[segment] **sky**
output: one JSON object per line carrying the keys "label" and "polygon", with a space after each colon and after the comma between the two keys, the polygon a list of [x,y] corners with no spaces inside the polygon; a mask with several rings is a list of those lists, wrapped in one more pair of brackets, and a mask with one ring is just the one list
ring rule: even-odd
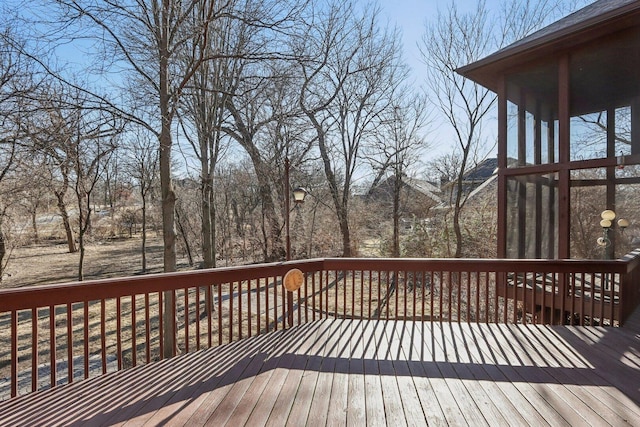
{"label": "sky", "polygon": [[[405,57],[406,61],[412,67],[412,74],[414,78],[419,79],[420,74],[419,70],[423,65],[420,58],[420,54],[417,44],[420,42],[425,30],[425,22],[430,19],[436,16],[438,9],[445,10],[447,6],[451,4],[451,0],[378,0],[381,10],[382,15],[387,18],[392,26],[397,25],[402,32]],[[457,3],[461,11],[476,7],[477,0],[458,0]],[[486,0],[487,7],[491,9],[497,7],[499,0]],[[361,0],[365,4],[369,2],[366,0]]]}
{"label": "sky", "polygon": [[[439,9],[444,11],[452,0],[378,0],[381,9],[381,13],[384,18],[388,19],[391,26],[397,25],[401,32],[403,40],[404,56],[406,62],[411,68],[411,78],[417,90],[424,85],[424,67],[418,46],[425,31],[425,23],[435,17]],[[427,139],[431,141],[452,141],[454,137],[451,130],[446,126],[439,125],[429,130]],[[432,144],[426,152],[423,162],[428,162],[450,151],[452,144]],[[456,0],[457,5],[460,11],[466,11],[476,7],[477,0]],[[500,0],[486,0],[486,5],[490,10],[498,7]],[[370,3],[366,0],[361,0],[365,4]]]}

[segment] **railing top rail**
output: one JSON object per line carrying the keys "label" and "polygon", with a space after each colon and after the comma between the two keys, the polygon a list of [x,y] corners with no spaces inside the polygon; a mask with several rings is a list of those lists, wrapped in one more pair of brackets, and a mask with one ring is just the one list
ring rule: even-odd
{"label": "railing top rail", "polygon": [[574,273],[578,272],[593,273],[603,272],[610,273],[625,273],[628,269],[629,260],[625,259],[609,260],[576,260],[572,259],[556,260],[530,259],[486,259],[464,258],[326,258],[324,262],[324,268],[330,270],[349,268],[353,270],[383,270],[388,269],[424,271],[483,272],[519,272]]}
{"label": "railing top rail", "polygon": [[323,269],[323,259],[312,259],[312,260],[281,262],[189,271],[151,274],[139,276],[103,279],[5,289],[0,289],[0,311],[19,310],[29,309],[52,305],[66,304],[72,302],[92,301],[111,298],[157,292],[169,291],[175,289],[213,285],[238,281],[250,280],[283,275],[292,268],[298,268],[304,272],[317,271]]}
{"label": "railing top rail", "polygon": [[620,260],[625,262],[626,264],[627,262],[627,272],[629,272],[637,268],[640,264],[640,248],[636,249],[635,249],[620,259]]}
{"label": "railing top rail", "polygon": [[182,272],[152,274],[143,276],[115,278],[7,289],[0,290],[0,311],[31,309],[46,306],[96,300],[149,293],[167,291],[189,287],[195,287],[278,276],[282,276],[292,268],[297,268],[305,272],[328,270],[362,270],[411,271],[490,272],[592,273],[626,273],[640,264],[640,250],[636,250],[623,258],[616,260],[591,260],[489,259],[381,258],[326,258],[270,263]]}

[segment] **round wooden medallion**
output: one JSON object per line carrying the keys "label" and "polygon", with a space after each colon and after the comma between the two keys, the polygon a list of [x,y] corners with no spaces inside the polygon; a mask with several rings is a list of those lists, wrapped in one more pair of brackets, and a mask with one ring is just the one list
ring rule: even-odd
{"label": "round wooden medallion", "polygon": [[287,291],[293,292],[297,290],[301,287],[304,280],[304,275],[301,270],[297,269],[290,269],[285,275],[283,279],[283,285]]}

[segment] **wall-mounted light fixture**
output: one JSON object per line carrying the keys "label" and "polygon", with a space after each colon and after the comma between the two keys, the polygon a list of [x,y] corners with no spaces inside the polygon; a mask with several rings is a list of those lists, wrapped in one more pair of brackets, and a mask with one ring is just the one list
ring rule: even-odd
{"label": "wall-mounted light fixture", "polygon": [[[605,259],[610,259],[614,256],[611,249],[612,243],[609,234],[614,225],[614,221],[616,217],[616,213],[612,210],[608,209],[601,212],[601,219],[599,223],[603,230],[603,235],[597,239],[597,243],[604,251],[604,255]],[[629,225],[629,221],[625,219],[621,218],[617,221],[618,228],[623,232]]]}

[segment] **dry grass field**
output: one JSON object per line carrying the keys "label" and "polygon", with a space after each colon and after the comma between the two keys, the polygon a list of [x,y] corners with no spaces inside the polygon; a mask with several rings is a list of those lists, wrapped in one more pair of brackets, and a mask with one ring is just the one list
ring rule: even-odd
{"label": "dry grass field", "polygon": [[[47,241],[41,244],[19,247],[12,250],[8,261],[0,287],[11,288],[52,283],[63,283],[77,280],[78,272],[79,253],[69,253],[66,243],[62,241]],[[107,239],[97,242],[87,244],[86,249],[84,267],[84,280],[136,275],[141,273],[141,240],[137,235],[132,238],[125,238]],[[162,237],[152,234],[147,243],[147,266],[148,272],[162,272]],[[184,262],[179,265],[180,269],[189,269],[188,265]]]}

